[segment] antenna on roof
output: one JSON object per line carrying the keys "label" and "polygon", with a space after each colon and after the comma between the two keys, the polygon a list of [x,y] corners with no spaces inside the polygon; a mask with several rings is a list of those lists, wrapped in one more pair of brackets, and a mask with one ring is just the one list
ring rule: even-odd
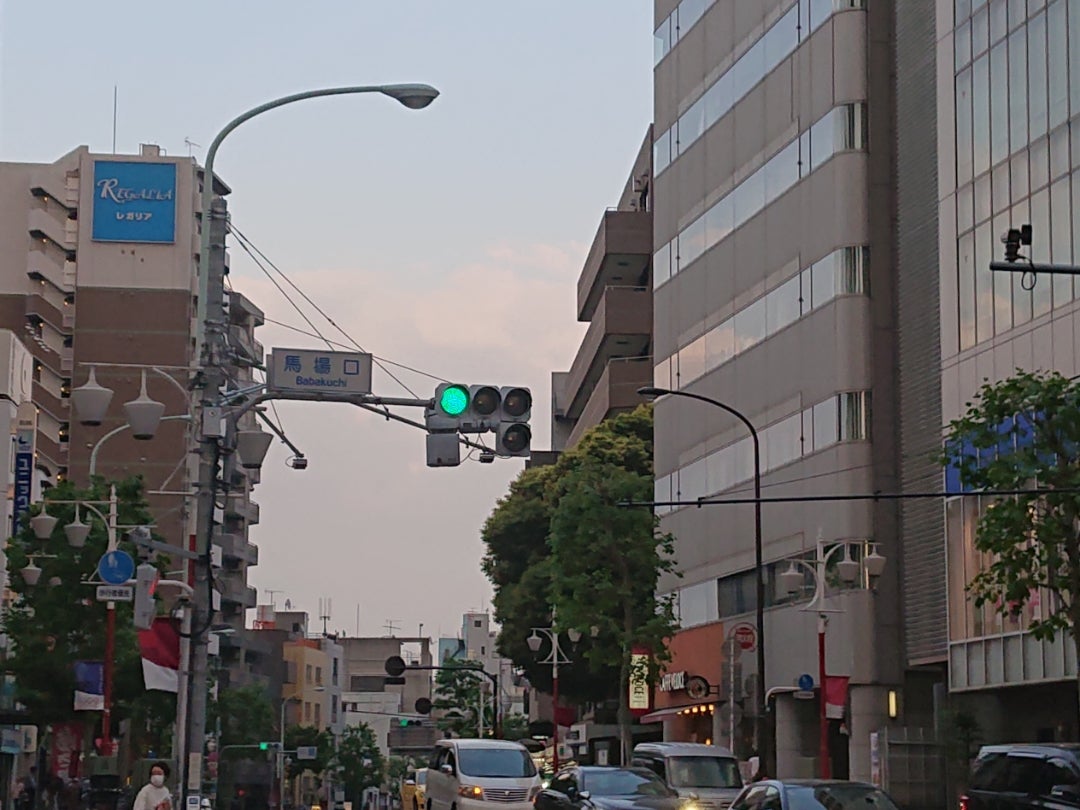
{"label": "antenna on roof", "polygon": [[112,144],[112,154],[116,155],[117,127],[118,95],[118,85],[114,84],[113,113]]}

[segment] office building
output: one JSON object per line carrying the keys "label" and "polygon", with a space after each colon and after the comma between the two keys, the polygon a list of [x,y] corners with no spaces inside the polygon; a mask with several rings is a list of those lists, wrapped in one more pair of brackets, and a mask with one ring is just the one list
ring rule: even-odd
{"label": "office building", "polygon": [[[896,491],[897,470],[893,213],[892,3],[875,0],[657,0],[653,174],[654,385],[713,398],[742,413],[759,433],[764,494],[771,497]],[[902,684],[898,541],[895,503],[866,501],[770,503],[763,506],[765,679],[757,671],[755,528],[753,504],[697,507],[698,498],[753,496],[754,446],[745,426],[719,407],[673,395],[658,401],[655,412],[656,500],[675,504],[658,508],[662,530],[674,533],[681,578],[664,577],[659,591],[676,600],[681,630],[672,643],[671,677],[646,721],[662,722],[665,738],[731,745],[744,759],[755,749],[755,718],[769,693],[777,773],[809,776],[819,771],[817,700],[798,700],[795,684],[806,674],[818,688],[817,613],[804,611],[814,587],[811,573],[794,594],[780,588],[777,575],[814,556],[817,539],[860,562],[877,545],[891,563],[870,591],[865,571],[851,585],[828,578],[827,671],[848,679],[840,716],[829,721],[828,754],[834,775],[871,778],[870,734],[889,724],[888,695]],[[713,694],[691,697],[692,675],[706,680]],[[719,708],[735,706],[733,720]]]}
{"label": "office building", "polygon": [[588,430],[615,413],[632,409],[641,403],[636,390],[651,382],[652,304],[650,267],[652,252],[652,215],[650,209],[651,153],[652,133],[649,129],[616,206],[604,211],[577,283],[577,320],[590,323],[568,371],[552,373],[552,449],[559,452],[575,445]]}

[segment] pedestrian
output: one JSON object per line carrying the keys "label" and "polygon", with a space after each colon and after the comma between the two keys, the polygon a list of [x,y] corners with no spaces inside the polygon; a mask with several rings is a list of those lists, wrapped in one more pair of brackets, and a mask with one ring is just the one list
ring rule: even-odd
{"label": "pedestrian", "polygon": [[143,786],[138,793],[135,799],[132,810],[172,810],[171,794],[164,784],[170,772],[169,764],[162,762],[156,762],[151,766],[149,783]]}

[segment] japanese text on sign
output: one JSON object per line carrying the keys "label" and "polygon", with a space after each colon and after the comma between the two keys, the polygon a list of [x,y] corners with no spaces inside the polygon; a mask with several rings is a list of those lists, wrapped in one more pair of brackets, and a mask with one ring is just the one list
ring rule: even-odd
{"label": "japanese text on sign", "polygon": [[372,359],[370,354],[362,353],[334,352],[292,349],[273,349],[270,356],[268,387],[271,391],[308,392],[350,394],[366,394],[371,392]]}

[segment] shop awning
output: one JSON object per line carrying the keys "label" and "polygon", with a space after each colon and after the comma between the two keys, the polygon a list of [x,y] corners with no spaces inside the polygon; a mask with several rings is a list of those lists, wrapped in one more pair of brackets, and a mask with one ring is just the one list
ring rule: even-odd
{"label": "shop awning", "polygon": [[651,723],[664,721],[670,719],[679,714],[684,712],[688,709],[698,708],[702,711],[706,711],[711,704],[698,704],[688,704],[680,706],[670,707],[654,711],[640,717],[639,722],[644,723]]}

